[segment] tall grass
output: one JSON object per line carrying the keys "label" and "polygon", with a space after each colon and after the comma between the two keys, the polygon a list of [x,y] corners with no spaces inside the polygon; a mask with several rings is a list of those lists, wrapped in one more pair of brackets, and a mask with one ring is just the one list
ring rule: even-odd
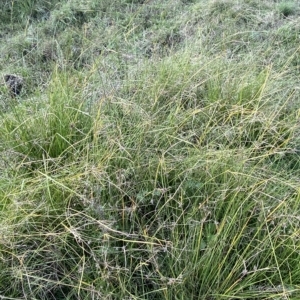
{"label": "tall grass", "polygon": [[[237,58],[227,57],[218,47],[230,42],[229,36],[223,36],[223,44],[219,39],[215,49],[198,49],[204,38],[195,39],[194,43],[190,37],[179,48],[163,46],[163,51],[142,58],[137,52],[138,62],[122,61],[122,55],[105,52],[90,60],[91,68],[82,70],[63,59],[51,73],[46,89],[12,103],[0,115],[0,296],[4,299],[240,299],[299,299],[299,291],[299,178],[298,147],[299,115],[297,107],[298,91],[293,84],[287,84],[287,78],[293,83],[294,70],[287,62],[283,67],[279,56],[277,64],[263,64],[256,54],[243,53]],[[236,20],[240,7],[229,7],[218,1],[203,7],[208,15],[217,13],[221,19],[223,6],[232,20]],[[193,16],[202,4],[186,1],[173,9],[186,5]],[[121,4],[135,12],[137,20],[141,3]],[[248,1],[244,5],[249,9],[252,4]],[[259,45],[258,52],[266,45]],[[292,62],[293,54],[286,61]]]}

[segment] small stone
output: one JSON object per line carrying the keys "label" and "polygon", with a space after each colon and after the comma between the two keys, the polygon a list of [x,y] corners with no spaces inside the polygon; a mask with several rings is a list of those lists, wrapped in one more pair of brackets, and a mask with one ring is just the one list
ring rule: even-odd
{"label": "small stone", "polygon": [[23,85],[23,81],[24,81],[22,77],[16,75],[10,74],[8,74],[4,76],[4,78],[5,82],[10,91],[11,96],[14,98],[18,95],[19,95],[22,89]]}

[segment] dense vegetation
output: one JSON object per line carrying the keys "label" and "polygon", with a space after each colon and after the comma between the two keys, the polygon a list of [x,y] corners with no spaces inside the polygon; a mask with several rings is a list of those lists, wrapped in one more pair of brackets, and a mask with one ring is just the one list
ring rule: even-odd
{"label": "dense vegetation", "polygon": [[213,300],[226,299],[300,299],[300,171],[299,150],[300,146],[299,71],[300,4],[296,1],[248,0],[62,0],[2,0],[0,4],[0,62],[1,78],[8,74],[16,74],[25,80],[21,95],[12,98],[2,78],[0,91],[0,299],[137,299],[174,300],[197,299]]}

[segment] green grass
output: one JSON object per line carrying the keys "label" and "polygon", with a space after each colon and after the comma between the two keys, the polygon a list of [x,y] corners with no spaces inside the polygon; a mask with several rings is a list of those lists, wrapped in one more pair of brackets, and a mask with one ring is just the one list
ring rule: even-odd
{"label": "green grass", "polygon": [[292,1],[283,1],[279,3],[279,12],[285,17],[287,17],[296,13],[297,8],[295,3]]}
{"label": "green grass", "polygon": [[271,1],[248,0],[184,1],[46,1],[3,1],[0,5],[0,33],[4,41],[0,46],[1,75],[12,73],[23,75],[26,83],[19,98],[11,99],[3,81],[0,90],[0,299],[147,299],[164,300],[203,299],[207,300],[232,299],[300,299],[299,231],[300,193],[298,80],[299,66],[299,5],[293,2],[293,11],[287,15],[283,12],[284,4]]}

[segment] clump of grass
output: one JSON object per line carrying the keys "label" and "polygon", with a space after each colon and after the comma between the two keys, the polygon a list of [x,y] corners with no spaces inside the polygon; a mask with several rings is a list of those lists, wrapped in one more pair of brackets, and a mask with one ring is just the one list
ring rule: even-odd
{"label": "clump of grass", "polygon": [[24,107],[13,107],[12,111],[7,117],[2,120],[1,139],[3,144],[12,149],[18,155],[25,158],[29,163],[43,160],[43,158],[56,158],[64,156],[68,157],[71,153],[80,152],[82,148],[81,144],[90,139],[89,133],[91,132],[91,116],[84,101],[80,96],[82,85],[79,88],[80,82],[75,77],[67,78],[65,74],[60,74],[56,73],[51,84],[50,84],[44,108],[40,111],[33,111]]}
{"label": "clump of grass", "polygon": [[287,17],[296,13],[297,7],[296,9],[296,4],[292,1],[283,1],[279,3],[278,7],[280,14],[284,16],[285,17]]}

